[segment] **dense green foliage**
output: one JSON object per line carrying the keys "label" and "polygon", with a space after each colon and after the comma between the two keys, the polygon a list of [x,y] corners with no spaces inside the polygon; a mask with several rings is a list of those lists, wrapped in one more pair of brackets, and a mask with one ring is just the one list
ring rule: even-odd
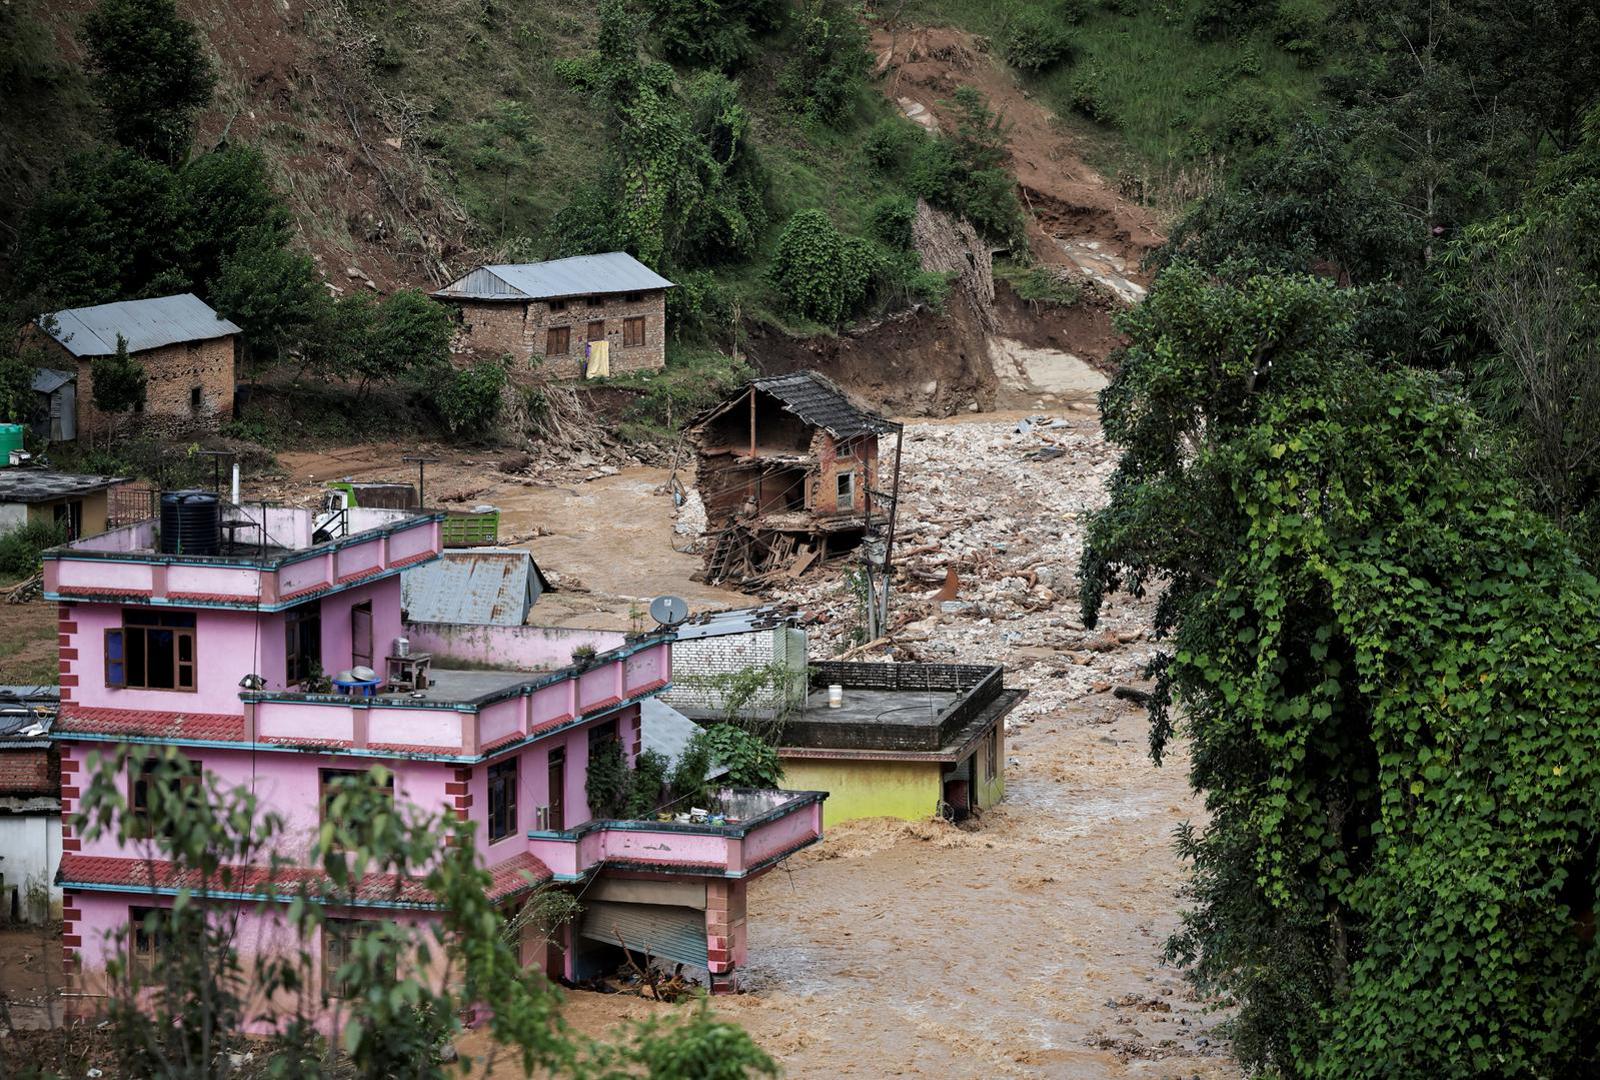
{"label": "dense green foliage", "polygon": [[749,61],[755,50],[755,39],[780,27],[788,15],[787,5],[780,0],[647,0],[644,6],[663,55],[672,62],[732,70]]}
{"label": "dense green foliage", "polygon": [[503,359],[481,359],[441,377],[432,393],[432,399],[451,433],[484,440],[493,434],[492,427],[501,410],[502,393],[508,381],[507,364]]}
{"label": "dense green foliage", "polygon": [[40,554],[46,549],[64,543],[68,539],[64,525],[52,522],[32,522],[0,533],[0,574],[13,578],[28,577],[40,569]]}
{"label": "dense green foliage", "polygon": [[869,284],[876,267],[876,256],[869,243],[859,238],[842,235],[822,210],[808,210],[795,215],[785,227],[779,239],[771,271],[773,287],[794,313],[828,324],[837,324],[857,312],[868,297]]}
{"label": "dense green foliage", "polygon": [[793,54],[777,80],[778,94],[793,110],[813,122],[836,126],[844,123],[867,65],[866,36],[859,23],[857,11],[842,0],[811,0],[797,16],[800,23],[800,35]]}
{"label": "dense green foliage", "polygon": [[1032,5],[1023,7],[1010,19],[999,41],[1000,54],[1008,64],[1024,72],[1038,73],[1072,58],[1074,42],[1064,10],[1058,11]]}
{"label": "dense green foliage", "polygon": [[1304,1076],[1552,1075],[1594,1068],[1600,975],[1591,936],[1581,931],[1599,887],[1593,822],[1600,807],[1595,656],[1600,588],[1561,533],[1519,498],[1481,421],[1432,377],[1388,367],[1364,350],[1356,331],[1365,294],[1304,277],[1254,277],[1232,286],[1179,262],[1121,325],[1132,341],[1102,405],[1107,435],[1123,449],[1110,507],[1095,516],[1083,569],[1085,618],[1092,623],[1107,590],[1159,587],[1158,623],[1173,639],[1159,673],[1152,746],[1161,754],[1180,708],[1210,820],[1203,830],[1185,830],[1179,846],[1194,865],[1193,905],[1172,948],[1203,988],[1236,999],[1235,1048],[1245,1062]]}
{"label": "dense green foliage", "polygon": [[174,0],[102,0],[84,19],[81,37],[95,89],[109,116],[111,132],[116,141],[135,152],[168,165],[180,164],[188,155],[197,115],[210,101],[214,77],[196,28],[178,14]]}
{"label": "dense green foliage", "polygon": [[778,787],[783,774],[776,747],[732,722],[709,725],[695,736],[693,741],[704,747],[709,760],[727,768],[726,782],[735,787],[769,789]]}

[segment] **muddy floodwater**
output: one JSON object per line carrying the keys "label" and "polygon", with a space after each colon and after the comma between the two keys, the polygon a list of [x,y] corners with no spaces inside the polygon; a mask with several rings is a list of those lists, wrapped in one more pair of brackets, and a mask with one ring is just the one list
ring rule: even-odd
{"label": "muddy floodwater", "polygon": [[[904,578],[895,602],[895,658],[1006,664],[1006,682],[1030,693],[1007,723],[1006,799],[975,823],[868,821],[830,827],[824,840],[752,885],[749,904],[749,992],[714,1003],[780,1061],[789,1077],[1234,1077],[1240,1074],[1215,1030],[1223,1016],[1196,1000],[1178,972],[1162,963],[1163,944],[1178,924],[1182,870],[1172,846],[1178,823],[1203,820],[1203,806],[1187,785],[1187,760],[1180,746],[1159,769],[1150,762],[1145,711],[1112,691],[1138,685],[1151,652],[1149,602],[1112,604],[1092,631],[1080,623],[1074,578],[1087,513],[1100,504],[1114,459],[1089,408],[1070,408],[1045,417],[985,416],[908,426],[901,526]],[[808,629],[814,657],[842,649],[852,619],[849,587],[833,577],[807,575],[780,596],[821,618]],[[579,1030],[601,1037],[628,1019],[672,1008],[629,996],[571,992],[564,1013]],[[948,568],[959,575],[958,601],[942,603],[932,595]],[[486,1045],[475,1035],[462,1048],[481,1051]]]}

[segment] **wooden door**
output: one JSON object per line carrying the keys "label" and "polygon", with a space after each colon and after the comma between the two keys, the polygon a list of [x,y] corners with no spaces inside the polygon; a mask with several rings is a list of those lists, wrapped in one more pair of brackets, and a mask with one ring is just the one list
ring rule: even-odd
{"label": "wooden door", "polygon": [[564,800],[566,771],[564,748],[554,748],[550,753],[548,771],[549,820],[547,828],[553,831],[561,831],[565,830],[564,813]]}
{"label": "wooden door", "polygon": [[374,651],[371,602],[367,601],[353,606],[351,612],[352,667],[361,666],[373,668]]}

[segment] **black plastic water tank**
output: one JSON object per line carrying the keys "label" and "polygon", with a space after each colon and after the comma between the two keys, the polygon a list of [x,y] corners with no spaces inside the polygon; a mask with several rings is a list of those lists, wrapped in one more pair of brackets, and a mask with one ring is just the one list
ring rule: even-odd
{"label": "black plastic water tank", "polygon": [[160,550],[164,553],[188,555],[217,555],[220,548],[220,500],[214,493],[196,490],[163,492],[160,502]]}

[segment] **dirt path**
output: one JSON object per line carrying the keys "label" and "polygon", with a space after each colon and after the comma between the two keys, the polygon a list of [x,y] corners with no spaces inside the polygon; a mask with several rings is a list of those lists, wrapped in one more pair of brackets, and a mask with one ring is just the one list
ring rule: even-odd
{"label": "dirt path", "polygon": [[932,129],[949,130],[955,122],[944,105],[961,85],[973,85],[1007,121],[1013,168],[1027,207],[1037,220],[1028,227],[1034,256],[1049,265],[1073,265],[1130,303],[1142,298],[1148,282],[1138,269],[1139,260],[1164,239],[1154,213],[1124,198],[1081,158],[1075,143],[1052,111],[1025,93],[1011,72],[990,56],[979,38],[954,28],[899,27],[874,32],[872,42],[884,91],[914,121]]}
{"label": "dirt path", "polygon": [[[427,500],[434,505],[468,507],[486,503],[500,508],[502,544],[530,549],[545,572],[556,576],[557,591],[540,598],[529,618],[534,624],[626,629],[654,596],[669,593],[685,597],[694,610],[743,606],[753,602],[745,595],[690,580],[702,567],[700,556],[674,549],[672,500],[666,493],[669,470],[642,466],[619,469],[599,464],[540,479],[500,472],[497,460],[438,448],[434,455],[444,459],[427,467]],[[415,466],[401,463],[401,455],[412,451],[396,446],[361,446],[329,452],[282,453],[278,458],[291,478],[271,493],[279,497],[312,499],[328,479],[416,481]],[[679,472],[684,483],[692,484],[692,470]]]}

